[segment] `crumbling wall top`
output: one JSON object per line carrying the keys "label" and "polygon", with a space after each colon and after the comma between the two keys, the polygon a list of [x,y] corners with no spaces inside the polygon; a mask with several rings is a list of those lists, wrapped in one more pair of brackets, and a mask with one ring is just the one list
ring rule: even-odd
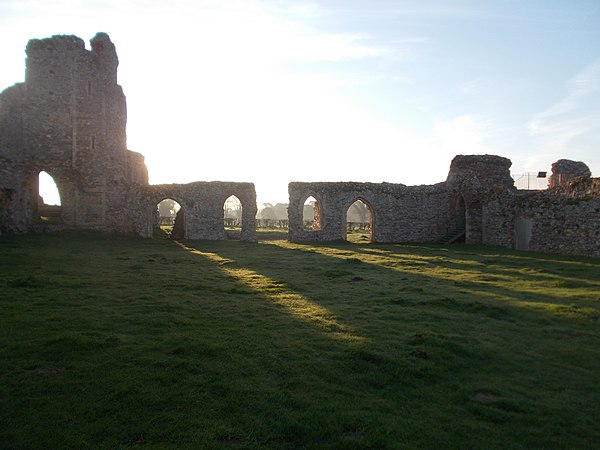
{"label": "crumbling wall top", "polygon": [[511,188],[515,185],[510,173],[510,169],[512,162],[507,158],[494,155],[457,155],[452,161],[446,182],[449,186],[467,183],[477,185],[483,187],[502,187]]}
{"label": "crumbling wall top", "polygon": [[580,178],[587,179],[591,178],[591,172],[588,166],[584,163],[580,161],[574,161],[566,159],[560,159],[551,165],[552,174],[549,180],[549,188],[554,188],[565,185],[575,179]]}
{"label": "crumbling wall top", "polygon": [[90,71],[103,78],[109,83],[116,84],[118,60],[115,46],[106,33],[99,32],[90,40],[91,51],[86,50],[84,41],[79,37],[71,35],[55,35],[50,38],[40,39],[31,39],[28,43],[26,49],[27,58],[26,63],[26,82],[46,85],[58,77],[68,79],[73,68],[79,66],[78,71]]}
{"label": "crumbling wall top", "polygon": [[41,39],[30,39],[26,47],[26,52],[28,56],[45,52],[48,53],[85,50],[85,44],[82,38],[72,35],[53,35],[53,37]]}

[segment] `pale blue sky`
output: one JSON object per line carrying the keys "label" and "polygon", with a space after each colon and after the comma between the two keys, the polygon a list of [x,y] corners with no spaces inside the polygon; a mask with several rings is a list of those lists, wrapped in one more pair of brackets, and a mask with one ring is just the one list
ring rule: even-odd
{"label": "pale blue sky", "polygon": [[448,1],[332,0],[326,1],[192,0],[51,0],[0,0],[0,90],[24,79],[24,49],[29,38],[73,33],[88,42],[98,30],[107,32],[115,43],[120,60],[119,79],[128,100],[128,146],[146,156],[152,182],[187,182],[197,180],[255,181],[260,201],[286,201],[288,181],[384,181],[408,184],[428,184],[443,181],[454,154],[499,154],[513,160],[512,173],[547,170],[556,159],[565,158],[586,161],[595,176],[600,176],[600,4],[599,0],[527,1]]}

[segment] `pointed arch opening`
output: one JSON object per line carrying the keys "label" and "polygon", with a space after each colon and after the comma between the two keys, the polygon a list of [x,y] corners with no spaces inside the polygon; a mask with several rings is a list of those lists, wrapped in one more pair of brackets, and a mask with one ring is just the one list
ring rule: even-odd
{"label": "pointed arch opening", "polygon": [[44,223],[62,223],[62,205],[59,188],[54,179],[47,171],[40,171],[38,175],[37,191],[36,194],[37,216],[38,220]]}
{"label": "pointed arch opening", "polygon": [[365,242],[373,242],[373,212],[371,207],[367,202],[362,199],[356,199],[348,208],[346,212],[346,240],[350,242],[364,243]]}
{"label": "pointed arch opening", "polygon": [[319,202],[313,195],[309,195],[306,199],[303,204],[303,225],[305,230],[310,231],[316,231],[321,230],[321,207]]}
{"label": "pointed arch opening", "polygon": [[156,217],[155,224],[156,230],[160,236],[173,239],[180,239],[184,238],[186,234],[185,213],[179,202],[171,198],[166,198],[156,204],[155,217]]}
{"label": "pointed arch opening", "polygon": [[234,195],[230,195],[224,202],[223,207],[223,222],[225,237],[229,239],[239,240],[241,237],[243,210],[242,204],[238,197]]}

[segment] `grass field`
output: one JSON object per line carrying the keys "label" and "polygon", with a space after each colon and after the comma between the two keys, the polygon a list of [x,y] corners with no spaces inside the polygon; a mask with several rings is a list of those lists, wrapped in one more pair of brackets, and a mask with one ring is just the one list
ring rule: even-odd
{"label": "grass field", "polygon": [[286,240],[199,242],[66,232],[54,234],[0,237],[0,448],[222,448],[325,449],[392,448],[578,449],[600,448],[600,260],[521,253],[491,247],[395,245],[340,243],[314,246],[290,244]]}

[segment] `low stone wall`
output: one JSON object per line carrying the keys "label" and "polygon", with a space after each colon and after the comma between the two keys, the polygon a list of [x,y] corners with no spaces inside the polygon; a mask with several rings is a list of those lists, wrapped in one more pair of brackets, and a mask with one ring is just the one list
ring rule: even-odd
{"label": "low stone wall", "polygon": [[516,198],[515,207],[516,223],[520,225],[523,234],[515,245],[516,249],[573,255],[600,257],[600,196],[572,196],[550,191],[541,192],[520,192]]}
{"label": "low stone wall", "polygon": [[256,218],[257,210],[255,189],[253,183],[221,182],[195,182],[187,184],[172,184],[150,185],[144,189],[141,204],[141,220],[140,234],[146,237],[151,237],[155,227],[154,215],[158,203],[165,199],[172,199],[179,203],[184,213],[184,238],[189,239],[216,240],[225,239],[226,235],[224,229],[224,212],[223,207],[226,200],[233,195],[239,199],[242,207],[241,240],[256,241]]}
{"label": "low stone wall", "polygon": [[[426,242],[442,238],[448,232],[448,225],[445,220],[448,214],[448,203],[447,192],[442,185],[409,187],[404,185],[387,183],[377,184],[373,183],[335,182],[306,183],[292,182],[288,186],[290,198],[289,209],[289,239],[295,242],[341,240],[346,239],[346,214],[351,205],[358,200],[366,204],[371,214],[371,241],[376,242]],[[312,231],[304,230],[303,210],[304,202],[312,195],[318,202],[320,229]]]}

